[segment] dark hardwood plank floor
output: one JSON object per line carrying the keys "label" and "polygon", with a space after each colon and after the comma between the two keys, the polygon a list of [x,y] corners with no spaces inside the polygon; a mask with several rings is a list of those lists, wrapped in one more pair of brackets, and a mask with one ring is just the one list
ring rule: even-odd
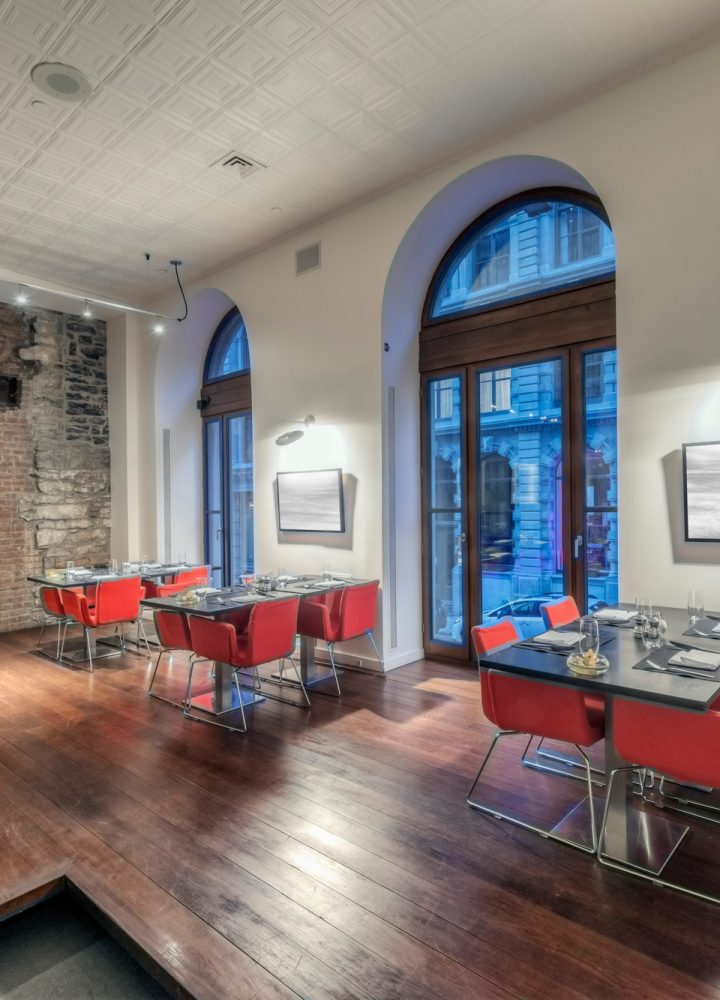
{"label": "dark hardwood plank floor", "polygon": [[[477,679],[468,669],[424,660],[380,678],[344,673],[342,701],[314,693],[310,712],[267,702],[250,711],[250,731],[245,736],[184,720],[176,709],[145,696],[150,664],[134,655],[101,661],[94,675],[56,665],[31,653],[37,633],[29,631],[0,635],[0,904],[65,874],[192,995],[201,998],[387,998],[393,1000],[508,998],[720,998],[720,955],[715,942],[720,910],[601,869],[590,857],[469,810],[464,797],[493,730],[482,716]],[[582,795],[582,785],[519,769],[516,748],[506,747],[499,753],[492,786],[507,804],[543,821],[561,813]],[[695,830],[684,864],[701,875],[717,858],[717,831]],[[176,695],[183,687],[186,666],[181,656],[173,664],[167,691]]]}

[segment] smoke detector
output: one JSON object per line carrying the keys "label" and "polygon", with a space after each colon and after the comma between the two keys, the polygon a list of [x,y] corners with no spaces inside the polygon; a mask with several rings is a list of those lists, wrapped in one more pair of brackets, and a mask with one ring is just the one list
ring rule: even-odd
{"label": "smoke detector", "polygon": [[35,65],[31,71],[31,79],[34,84],[43,94],[60,101],[76,103],[84,101],[92,92],[92,87],[86,76],[78,68],[59,63],[40,63]]}

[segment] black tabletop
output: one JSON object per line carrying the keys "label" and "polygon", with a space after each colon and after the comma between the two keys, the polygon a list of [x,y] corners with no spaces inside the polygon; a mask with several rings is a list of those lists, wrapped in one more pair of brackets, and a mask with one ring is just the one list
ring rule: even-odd
{"label": "black tabletop", "polygon": [[141,603],[149,608],[176,611],[183,611],[189,614],[211,617],[220,617],[238,609],[268,600],[286,600],[292,597],[304,597],[317,596],[333,591],[361,585],[372,581],[354,579],[324,580],[320,577],[307,575],[282,582],[275,590],[259,594],[243,587],[223,588],[190,604],[178,600],[173,596],[161,598],[145,598]]}
{"label": "black tabletop", "polygon": [[94,567],[85,573],[69,575],[64,571],[55,576],[29,576],[25,578],[30,582],[45,586],[63,589],[92,586],[102,582],[139,577],[146,579],[160,579],[173,574],[190,570],[204,568],[206,564],[190,565],[154,565],[142,566],[133,562],[130,573],[111,573],[107,567]]}
{"label": "black tabletop", "polygon": [[[616,636],[602,647],[602,653],[611,662],[608,671],[597,677],[582,676],[572,673],[565,662],[567,654],[543,652],[516,645],[506,647],[492,654],[480,658],[481,666],[585,689],[594,693],[619,695],[691,710],[704,711],[720,694],[720,679],[695,679],[632,668],[649,653],[628,628],[614,628]],[[666,640],[676,639],[688,643],[688,638],[682,636],[688,625],[687,611],[663,607],[660,611],[668,625]],[[697,648],[713,648],[698,639]]]}

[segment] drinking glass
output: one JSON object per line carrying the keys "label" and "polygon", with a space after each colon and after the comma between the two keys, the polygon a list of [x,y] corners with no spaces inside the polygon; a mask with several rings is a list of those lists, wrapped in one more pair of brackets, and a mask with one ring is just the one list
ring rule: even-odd
{"label": "drinking glass", "polygon": [[131,570],[131,563],[128,561],[124,561],[122,564],[122,575],[126,575],[130,574]]}
{"label": "drinking glass", "polygon": [[582,658],[592,650],[596,658],[599,650],[599,629],[598,622],[590,615],[581,617],[579,624],[580,639],[579,640],[579,653]]}
{"label": "drinking glass", "polygon": [[113,575],[117,575],[118,571],[118,559],[110,559],[109,564],[109,572]]}
{"label": "drinking glass", "polygon": [[690,623],[694,625],[704,617],[704,603],[703,592],[696,590],[690,590],[688,593],[688,612]]}
{"label": "drinking glass", "polygon": [[69,577],[74,577],[75,567],[74,561],[68,560],[66,564],[66,575]]}
{"label": "drinking glass", "polygon": [[322,565],[321,574],[321,579],[324,581],[329,581],[331,578],[331,572],[329,564],[326,563]]}
{"label": "drinking glass", "polygon": [[186,554],[185,552],[181,552],[178,556],[178,563],[181,567],[186,565]]}
{"label": "drinking glass", "polygon": [[148,565],[148,557],[146,554],[141,556],[140,564],[140,568],[143,569],[147,569]]}

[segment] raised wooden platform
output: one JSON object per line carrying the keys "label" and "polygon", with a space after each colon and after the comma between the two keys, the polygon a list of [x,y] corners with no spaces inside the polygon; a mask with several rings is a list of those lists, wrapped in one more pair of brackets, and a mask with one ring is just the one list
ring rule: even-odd
{"label": "raised wooden platform", "polygon": [[[268,702],[251,710],[249,734],[233,735],[183,719],[177,710],[144,695],[150,667],[135,656],[102,661],[94,675],[63,668],[30,654],[35,632],[0,635],[0,903],[65,874],[194,997],[204,998],[392,998],[398,1000],[505,998],[720,998],[720,957],[716,936],[720,910],[604,871],[590,857],[475,813],[465,805],[465,795],[491,732],[481,713],[475,672],[426,661],[396,670],[386,679],[345,673],[343,702],[314,693],[311,713]],[[525,772],[531,814],[560,809],[582,788],[570,782]],[[698,869],[719,857],[718,832],[694,835],[689,859]],[[514,753],[504,751],[496,782],[515,801],[518,770]],[[178,691],[186,674],[180,660],[173,669]]]}

